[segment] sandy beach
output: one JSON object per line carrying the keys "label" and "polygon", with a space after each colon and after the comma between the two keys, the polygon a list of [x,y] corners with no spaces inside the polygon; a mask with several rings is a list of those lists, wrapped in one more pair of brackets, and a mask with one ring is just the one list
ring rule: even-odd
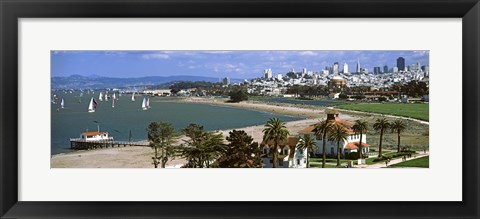
{"label": "sandy beach", "polygon": [[[51,168],[153,168],[151,157],[153,156],[153,150],[149,147],[121,147],[119,148],[110,148],[85,151],[79,151],[63,154],[53,155],[51,159]],[[278,105],[272,105],[268,104],[251,102],[231,103],[226,103],[221,100],[198,98],[187,98],[179,100],[186,102],[196,102],[200,103],[222,105],[247,109],[259,110],[274,113],[303,117],[307,119],[288,122],[285,124],[291,135],[296,135],[301,130],[325,118],[324,109],[319,109],[301,108],[292,106]],[[255,142],[261,142],[263,136],[262,131],[264,127],[262,124],[257,126],[234,128],[237,130],[243,130],[253,136]],[[167,167],[176,168],[180,167],[186,160],[177,157],[176,159],[167,163]],[[226,137],[232,129],[228,130],[218,130]],[[343,114],[342,118],[348,120],[353,120],[356,118]]]}

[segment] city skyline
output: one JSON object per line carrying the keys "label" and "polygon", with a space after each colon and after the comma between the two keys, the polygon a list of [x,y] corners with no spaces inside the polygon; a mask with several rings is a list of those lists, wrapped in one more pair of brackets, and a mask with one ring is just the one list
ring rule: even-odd
{"label": "city skyline", "polygon": [[386,64],[390,68],[396,67],[398,57],[405,57],[405,65],[409,66],[418,62],[422,65],[429,65],[429,51],[425,50],[403,51],[325,51],[321,50],[305,51],[281,51],[277,50],[271,51],[262,50],[258,51],[136,51],[58,51],[51,51],[51,77],[60,76],[81,75],[85,76],[94,75],[109,77],[132,77],[186,75],[214,77],[225,77],[247,79],[261,77],[265,69],[272,69],[273,75],[287,73],[293,69],[297,72],[301,72],[305,68],[309,71],[318,72],[326,67],[331,67],[338,61],[340,73],[346,62],[349,67],[349,72],[355,72],[358,59],[362,68],[368,68],[369,72],[373,72],[374,67],[380,67],[381,71]]}

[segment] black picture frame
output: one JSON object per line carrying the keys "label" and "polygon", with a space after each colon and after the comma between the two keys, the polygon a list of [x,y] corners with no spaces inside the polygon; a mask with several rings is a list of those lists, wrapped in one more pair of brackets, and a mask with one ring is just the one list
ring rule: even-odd
{"label": "black picture frame", "polygon": [[[317,218],[479,218],[479,161],[478,138],[479,73],[480,5],[477,0],[259,0],[145,0],[141,1],[129,0],[110,1],[76,0],[0,0],[1,29],[0,50],[1,54],[0,95],[0,157],[0,217],[5,218],[168,218],[191,218],[195,217],[212,218],[281,218],[300,218],[304,217]],[[102,18],[167,17],[205,17],[218,18],[235,17],[276,18],[315,17],[344,18],[360,17],[377,18],[462,18],[463,50],[462,94],[463,164],[463,201],[459,202],[22,202],[18,201],[18,123],[17,101],[18,83],[18,18],[76,18]]]}

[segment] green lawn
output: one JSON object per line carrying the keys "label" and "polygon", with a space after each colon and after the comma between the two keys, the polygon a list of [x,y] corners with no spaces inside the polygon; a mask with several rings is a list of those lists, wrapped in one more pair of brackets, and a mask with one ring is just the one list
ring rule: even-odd
{"label": "green lawn", "polygon": [[[322,165],[320,164],[310,164],[310,167],[308,168],[321,168]],[[326,168],[344,168],[341,166],[342,167],[338,167],[335,165],[326,164],[325,167]]]}
{"label": "green lawn", "polygon": [[410,160],[396,164],[391,164],[393,165],[388,166],[388,168],[409,167],[413,167],[428,168],[429,166],[429,156],[425,156],[427,157],[423,157],[415,159]]}
{"label": "green lawn", "polygon": [[414,104],[412,103],[371,103],[373,104],[365,103],[360,104],[352,104],[335,106],[340,109],[353,110],[359,111],[376,113],[401,116],[413,118],[425,121],[429,121],[429,104],[419,103]]}
{"label": "green lawn", "polygon": [[[364,159],[366,160],[366,164],[370,165],[373,164],[380,162],[384,162],[385,161],[380,161],[374,162],[372,161],[378,157],[371,157],[369,158]],[[385,156],[392,156],[398,152],[382,152],[382,155]]]}
{"label": "green lawn", "polygon": [[[309,158],[309,162],[322,162],[322,158]],[[335,163],[338,161],[335,159],[331,158],[327,158],[326,161],[326,163]],[[341,163],[350,161],[351,160],[345,159],[340,159],[340,161]]]}

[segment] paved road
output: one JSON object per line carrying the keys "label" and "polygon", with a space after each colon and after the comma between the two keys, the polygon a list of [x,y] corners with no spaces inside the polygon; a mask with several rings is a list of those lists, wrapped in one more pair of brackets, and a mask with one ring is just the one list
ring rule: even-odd
{"label": "paved road", "polygon": [[[366,164],[362,165],[358,165],[355,167],[360,168],[379,168],[386,167],[386,166],[385,162],[381,162],[374,164],[370,165],[366,165]],[[413,156],[411,158],[407,158],[407,161],[410,160],[422,157],[429,156],[429,154],[428,152],[426,153],[421,152],[415,155],[411,155]],[[399,159],[393,159],[389,162],[388,166],[399,163],[404,162],[402,159],[402,157],[397,158]]]}
{"label": "paved road", "polygon": [[[378,163],[369,165],[365,164],[361,165],[357,165],[354,167],[359,168],[379,168],[386,167],[385,162],[380,162]],[[412,158],[407,158],[407,161],[410,160],[427,156],[429,156],[429,152],[427,151],[426,153],[420,152],[419,152],[411,157]],[[402,157],[400,157],[396,159],[392,159],[389,163],[388,166],[399,163],[404,162],[402,159]],[[313,164],[317,164],[321,165],[323,163],[321,162],[315,162],[309,161],[310,165]],[[327,162],[326,164],[329,165],[336,165],[336,163]],[[342,162],[342,167],[344,162]]]}

